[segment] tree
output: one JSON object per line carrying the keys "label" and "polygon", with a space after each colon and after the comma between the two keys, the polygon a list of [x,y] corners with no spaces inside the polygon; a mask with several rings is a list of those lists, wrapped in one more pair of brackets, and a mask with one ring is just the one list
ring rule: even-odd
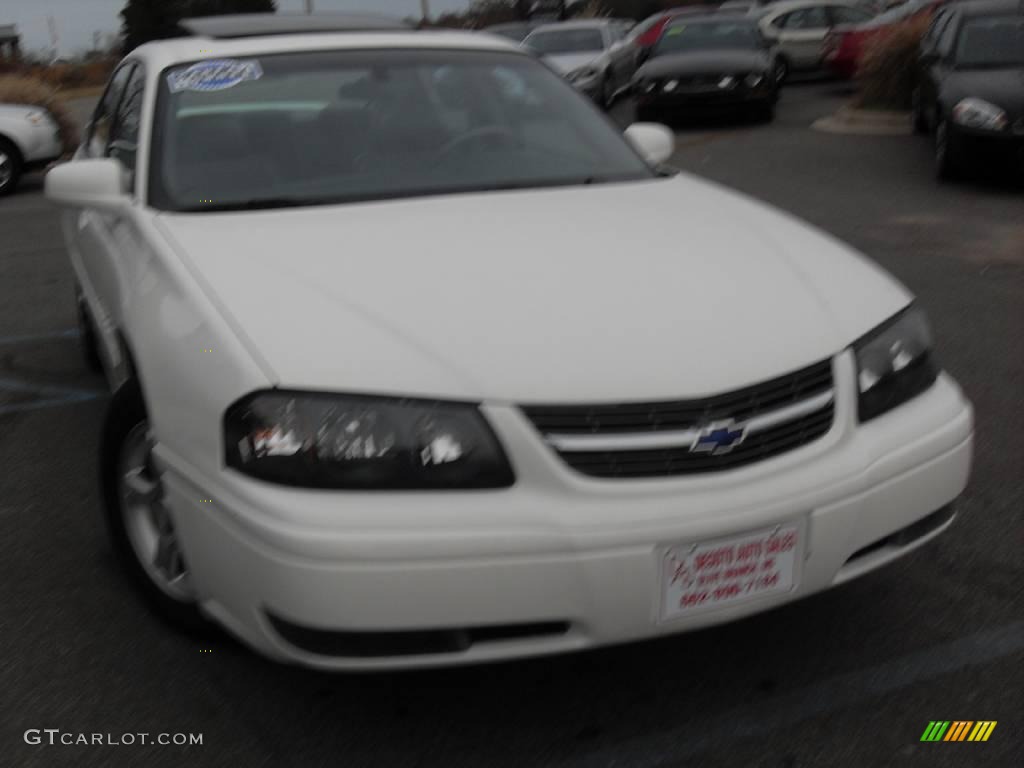
{"label": "tree", "polygon": [[190,17],[242,13],[275,12],[275,0],[128,0],[121,14],[125,53],[146,42],[180,36],[184,33],[177,24],[181,19]]}

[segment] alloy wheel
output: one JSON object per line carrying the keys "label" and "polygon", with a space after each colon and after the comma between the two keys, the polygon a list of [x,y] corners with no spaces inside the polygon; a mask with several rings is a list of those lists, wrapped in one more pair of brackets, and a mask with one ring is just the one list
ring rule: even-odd
{"label": "alloy wheel", "polygon": [[152,453],[153,439],[147,422],[142,421],[133,428],[123,443],[118,470],[120,504],[126,533],[134,554],[147,576],[158,589],[172,599],[181,602],[193,602],[194,594],[188,570],[171,517],[164,503],[163,489],[154,465]]}

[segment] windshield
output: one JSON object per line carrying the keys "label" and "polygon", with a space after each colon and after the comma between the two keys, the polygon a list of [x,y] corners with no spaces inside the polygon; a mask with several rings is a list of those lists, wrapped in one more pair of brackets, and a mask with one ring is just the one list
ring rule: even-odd
{"label": "windshield", "polygon": [[969,19],[960,32],[956,56],[956,64],[958,68],[991,68],[1024,66],[1024,17],[1020,16],[997,17]]}
{"label": "windshield", "polygon": [[731,20],[720,21],[676,22],[668,27],[654,49],[654,55],[659,55],[703,50],[726,49],[756,49],[762,47],[762,40],[755,26],[751,22]]}
{"label": "windshield", "polygon": [[534,33],[526,39],[525,44],[531,48],[542,54],[559,54],[583,52],[600,51],[604,49],[604,41],[601,31],[597,29],[561,29],[563,30],[540,31]]}
{"label": "windshield", "polygon": [[531,57],[508,52],[426,51],[308,52],[181,65],[161,75],[151,167],[150,203],[164,210],[202,211],[343,202],[459,192],[607,182],[651,178],[654,174],[615,128],[565,82]]}

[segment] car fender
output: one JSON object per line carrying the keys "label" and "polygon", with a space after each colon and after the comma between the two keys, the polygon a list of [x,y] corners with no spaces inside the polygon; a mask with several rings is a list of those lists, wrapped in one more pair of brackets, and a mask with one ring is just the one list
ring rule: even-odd
{"label": "car fender", "polygon": [[215,298],[198,279],[186,260],[167,242],[155,221],[159,215],[133,205],[124,215],[129,234],[118,239],[135,247],[118,261],[121,302],[111,309],[111,321],[104,342],[115,358],[111,366],[112,385],[117,388],[134,379],[138,381],[159,447],[196,467],[212,468],[223,465],[222,418],[226,408],[246,393],[274,385],[274,376],[266,365],[256,360]]}

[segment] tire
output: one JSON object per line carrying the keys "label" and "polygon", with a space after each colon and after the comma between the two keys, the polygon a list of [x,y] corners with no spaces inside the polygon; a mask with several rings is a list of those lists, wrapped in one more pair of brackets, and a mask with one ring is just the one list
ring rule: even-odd
{"label": "tire", "polygon": [[[127,576],[158,615],[174,627],[192,633],[204,634],[210,626],[200,613],[188,577],[187,565],[178,544],[170,514],[161,503],[162,483],[152,461],[148,421],[141,390],[135,381],[129,380],[112,398],[104,427],[101,449],[101,483],[105,504],[106,523],[115,555]],[[154,555],[146,565],[138,552],[141,548],[139,532],[148,525],[157,536]],[[175,582],[168,576],[161,586],[152,574],[159,571],[161,560],[169,573],[181,570],[183,578]],[[125,481],[128,468],[140,468],[131,483]],[[143,507],[153,514],[138,514]],[[127,491],[130,486],[136,488],[134,493]]]}
{"label": "tire", "polygon": [[927,119],[921,103],[921,96],[919,88],[915,88],[912,95],[913,130],[915,134],[922,135],[928,133],[929,128]]}
{"label": "tire", "polygon": [[21,176],[23,164],[20,152],[14,144],[5,138],[0,137],[0,197],[12,193],[17,186]]}
{"label": "tire", "polygon": [[84,297],[80,289],[76,288],[76,301],[79,335],[83,361],[89,371],[96,372],[102,372],[103,368],[99,352],[98,342],[93,322],[89,316]]}
{"label": "tire", "polygon": [[940,116],[937,121],[934,140],[934,154],[936,173],[939,179],[945,181],[954,181],[962,178],[962,166],[960,154],[945,117]]}

